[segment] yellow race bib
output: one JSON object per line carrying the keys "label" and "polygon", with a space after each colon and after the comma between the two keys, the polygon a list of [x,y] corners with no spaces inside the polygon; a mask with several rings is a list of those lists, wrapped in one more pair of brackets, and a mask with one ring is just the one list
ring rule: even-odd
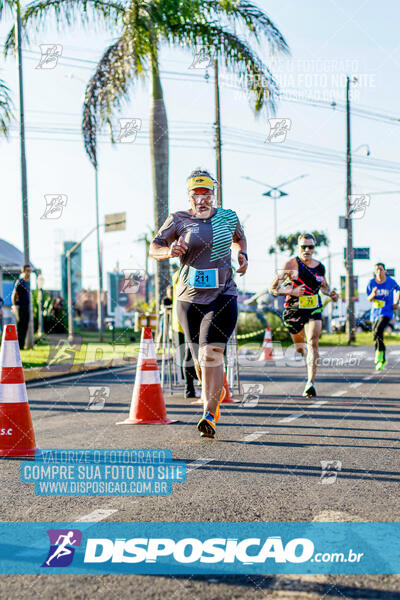
{"label": "yellow race bib", "polygon": [[317,308],[318,304],[318,295],[313,295],[311,296],[307,295],[305,296],[300,296],[299,299],[299,308],[308,309],[310,309]]}
{"label": "yellow race bib", "polygon": [[385,304],[385,301],[381,300],[374,300],[373,303],[374,308],[384,308]]}

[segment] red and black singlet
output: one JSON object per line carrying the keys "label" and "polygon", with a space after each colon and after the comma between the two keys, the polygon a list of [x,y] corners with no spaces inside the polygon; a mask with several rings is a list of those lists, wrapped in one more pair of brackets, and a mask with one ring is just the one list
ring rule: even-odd
{"label": "red and black singlet", "polygon": [[[318,294],[322,283],[325,277],[325,266],[321,263],[314,267],[309,267],[302,262],[298,256],[296,259],[298,270],[298,277],[290,283],[295,287],[304,285],[305,291],[305,295],[314,295]],[[289,295],[285,296],[285,301],[284,308],[299,308],[299,298]],[[322,305],[320,296],[318,296],[318,307]]]}

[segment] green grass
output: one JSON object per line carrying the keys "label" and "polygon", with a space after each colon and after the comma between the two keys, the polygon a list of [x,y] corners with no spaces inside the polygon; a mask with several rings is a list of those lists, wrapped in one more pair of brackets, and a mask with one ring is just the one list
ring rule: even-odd
{"label": "green grass", "polygon": [[[324,333],[320,340],[320,346],[337,346],[335,345],[343,346],[347,345],[346,337],[346,333],[336,334],[332,334]],[[373,346],[373,337],[371,332],[361,332],[356,334],[356,342],[351,345],[359,346]],[[400,334],[385,334],[384,340],[386,345],[400,345]]]}
{"label": "green grass", "polygon": [[[73,345],[73,364],[89,362],[102,359],[121,358],[138,354],[140,334],[129,330],[121,330],[114,331],[114,344],[112,344],[112,332],[108,330],[104,332],[104,343],[98,342],[98,332],[94,331],[81,330],[75,331],[76,341]],[[67,342],[67,335],[54,335],[45,338],[35,344],[34,349],[21,351],[21,359],[24,368],[42,367],[48,365],[51,358],[55,358],[54,348],[50,356],[50,345],[49,340],[53,346],[60,340]],[[52,364],[61,364],[69,361],[64,359],[59,359]],[[135,338],[135,343],[130,339],[133,335]],[[69,349],[67,344],[64,349]]]}
{"label": "green grass", "polygon": [[[131,356],[137,356],[139,348],[139,343],[123,344],[114,344],[96,343],[88,343],[74,346],[73,355],[73,364],[89,362],[105,359],[120,358]],[[21,351],[21,355],[22,363],[24,368],[41,367],[48,365],[50,357],[50,344],[44,344],[42,345],[36,345],[33,349]],[[53,364],[61,364],[67,362],[72,362],[72,355],[71,360],[63,359],[56,360]],[[51,359],[56,357],[53,349]]]}

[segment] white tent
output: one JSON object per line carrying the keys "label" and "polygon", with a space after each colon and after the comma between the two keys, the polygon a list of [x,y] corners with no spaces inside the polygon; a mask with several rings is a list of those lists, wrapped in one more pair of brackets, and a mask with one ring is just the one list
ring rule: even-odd
{"label": "white tent", "polygon": [[[24,263],[24,256],[22,252],[16,247],[12,244],[3,239],[0,239],[0,269],[6,272],[6,271],[19,272]],[[35,267],[32,266],[32,270],[36,271]]]}

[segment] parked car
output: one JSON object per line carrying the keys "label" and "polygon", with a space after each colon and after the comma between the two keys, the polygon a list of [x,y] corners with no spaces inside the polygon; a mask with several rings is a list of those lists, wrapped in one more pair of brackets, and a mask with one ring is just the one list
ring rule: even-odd
{"label": "parked car", "polygon": [[[373,324],[371,320],[371,309],[367,309],[369,310],[364,311],[360,316],[356,318],[356,330],[359,332],[363,331],[368,332],[372,331]],[[344,333],[346,324],[346,317],[337,317],[332,320],[331,328],[334,333]],[[397,314],[388,324],[385,330],[387,334],[388,333],[392,333],[395,331],[400,331],[400,320]]]}
{"label": "parked car", "polygon": [[[371,320],[371,309],[365,311],[361,316],[356,319],[356,326],[358,331],[371,331],[373,324]],[[392,333],[400,330],[400,322],[397,313],[391,321],[390,321],[385,329],[385,333]]]}
{"label": "parked car", "polygon": [[331,324],[331,328],[332,332],[337,334],[339,333],[343,333],[345,332],[346,318],[344,317],[336,317],[332,319]]}

